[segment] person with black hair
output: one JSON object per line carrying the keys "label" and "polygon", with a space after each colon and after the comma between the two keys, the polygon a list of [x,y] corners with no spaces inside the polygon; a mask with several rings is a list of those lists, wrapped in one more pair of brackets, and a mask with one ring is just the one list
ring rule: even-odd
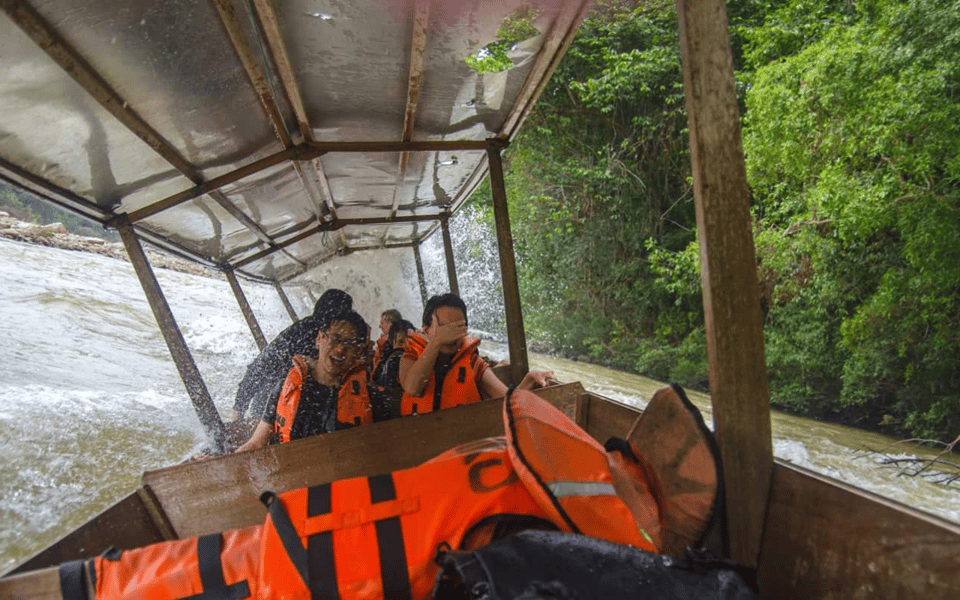
{"label": "person with black hair", "polygon": [[349,311],[331,317],[315,338],[317,359],[296,355],[285,379],[270,395],[277,400],[266,406],[262,419],[247,442],[235,450],[240,451],[263,447],[275,437],[281,443],[315,435],[353,427],[387,419],[390,415],[386,396],[368,383],[368,375],[360,360],[366,337],[367,324],[357,312]]}
{"label": "person with black hair", "polygon": [[[420,414],[454,406],[474,403],[486,398],[503,397],[508,389],[479,355],[479,339],[467,337],[467,312],[465,303],[454,293],[432,296],[427,302],[423,314],[423,335],[415,333],[409,335],[406,351],[400,362],[400,380],[404,391],[401,401],[401,415]],[[518,385],[517,389],[529,389],[548,385],[553,379],[553,373],[548,371],[529,371]]]}
{"label": "person with black hair", "polygon": [[392,324],[389,329],[387,342],[390,352],[382,358],[372,376],[372,382],[384,391],[394,402],[395,406],[399,409],[399,403],[403,393],[403,389],[399,379],[400,362],[405,352],[409,334],[415,332],[416,328],[411,322],[404,319],[400,319]]}
{"label": "person with black hair", "polygon": [[313,314],[295,323],[280,333],[277,337],[261,350],[260,354],[248,366],[244,376],[238,386],[233,407],[232,420],[241,419],[250,407],[250,415],[261,416],[269,401],[275,400],[277,396],[269,396],[278,383],[282,383],[290,368],[293,357],[300,354],[314,359],[318,355],[314,343],[320,330],[325,327],[332,315],[352,310],[353,298],[341,289],[329,289],[322,294],[315,304]]}

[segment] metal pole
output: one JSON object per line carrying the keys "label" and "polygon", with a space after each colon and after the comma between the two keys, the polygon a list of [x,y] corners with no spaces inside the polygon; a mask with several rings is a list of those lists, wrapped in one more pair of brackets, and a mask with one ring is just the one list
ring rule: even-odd
{"label": "metal pole", "polygon": [[117,228],[167,345],[200,420],[218,449],[222,450],[226,439],[224,425],[193,359],[139,241],[129,221],[125,217],[118,220]]}
{"label": "metal pole", "polygon": [[262,350],[267,344],[265,337],[245,296],[232,268],[226,268],[224,272],[242,312],[245,319],[259,349]]}
{"label": "metal pole", "polygon": [[452,246],[452,241],[450,236],[448,224],[449,216],[445,215],[441,220],[441,225],[448,276],[450,291],[458,296],[460,295]]}
{"label": "metal pole", "polygon": [[527,372],[529,367],[525,337],[513,243],[508,210],[507,197],[503,177],[503,168],[499,149],[491,149],[487,152],[499,253],[506,318],[510,359],[512,383],[519,383]]}
{"label": "metal pole", "polygon": [[419,244],[415,243],[414,242],[413,247],[415,263],[418,277],[419,286],[422,302],[425,308],[427,300],[427,290],[421,257],[419,249]]}
{"label": "metal pole", "polygon": [[278,281],[274,281],[273,284],[288,314],[293,322],[296,323],[299,319],[293,307],[285,293],[281,285]]}
{"label": "metal pole", "polygon": [[688,116],[690,148],[701,263],[701,275],[713,414],[723,465],[730,550],[732,559],[749,564],[757,565],[773,467],[769,398],[765,365],[759,287],[737,101],[724,0],[677,0],[683,75]]}

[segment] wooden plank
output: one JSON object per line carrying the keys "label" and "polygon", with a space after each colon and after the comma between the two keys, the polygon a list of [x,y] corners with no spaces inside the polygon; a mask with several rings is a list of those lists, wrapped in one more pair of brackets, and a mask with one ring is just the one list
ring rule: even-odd
{"label": "wooden plank", "polygon": [[25,572],[54,566],[64,562],[96,556],[111,545],[121,549],[130,549],[165,540],[162,533],[151,517],[138,492],[133,492],[73,531],[9,571],[4,577]]}
{"label": "wooden plank", "polygon": [[548,401],[570,418],[576,420],[577,408],[580,400],[588,394],[579,382],[573,382],[534,390],[535,393]]}
{"label": "wooden plank", "polygon": [[180,537],[194,536],[261,523],[265,516],[265,507],[258,501],[261,493],[268,490],[280,492],[344,478],[387,472],[416,465],[449,448],[468,441],[502,434],[502,402],[484,402],[479,404],[385,422],[309,438],[241,454],[228,455],[201,462],[149,472],[142,477],[145,484],[151,487]]}
{"label": "wooden plank", "polygon": [[796,599],[898,598],[902,600],[957,597],[960,584],[960,526],[798,467],[778,462],[774,467],[770,501],[759,564],[759,581],[763,598]]}
{"label": "wooden plank", "polygon": [[589,405],[589,417],[586,430],[591,436],[602,444],[606,442],[610,437],[618,437],[625,438],[630,429],[640,414],[639,409],[597,395],[589,394],[590,398]]}
{"label": "wooden plank", "polygon": [[723,0],[677,0],[684,83],[688,116],[694,194],[700,249],[701,278],[714,420],[724,468],[731,557],[749,565],[757,562],[773,462],[768,390],[765,367],[759,290],[749,208],[749,195],[744,164],[725,5]]}
{"label": "wooden plank", "polygon": [[[480,403],[313,437],[245,453],[226,456],[144,473],[143,480],[153,491],[179,537],[189,537],[262,523],[266,511],[258,498],[266,490],[280,492],[344,478],[382,473],[414,466],[458,444],[503,434],[501,400]],[[573,406],[582,389],[577,383],[541,390],[541,396],[562,406]]]}
{"label": "wooden plank", "polygon": [[54,567],[28,573],[14,575],[0,579],[0,600],[61,600],[62,596],[58,569]]}

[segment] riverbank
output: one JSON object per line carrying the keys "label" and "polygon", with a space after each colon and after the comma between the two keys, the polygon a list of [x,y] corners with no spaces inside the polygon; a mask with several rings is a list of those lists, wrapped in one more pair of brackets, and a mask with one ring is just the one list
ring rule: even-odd
{"label": "riverbank", "polygon": [[[40,224],[25,222],[5,211],[0,211],[0,238],[69,250],[94,253],[130,262],[123,243],[108,241],[100,238],[76,235],[67,231],[61,223]],[[213,278],[225,279],[221,273],[213,269],[153,249],[145,244],[144,249],[150,263],[155,268],[161,268]]]}

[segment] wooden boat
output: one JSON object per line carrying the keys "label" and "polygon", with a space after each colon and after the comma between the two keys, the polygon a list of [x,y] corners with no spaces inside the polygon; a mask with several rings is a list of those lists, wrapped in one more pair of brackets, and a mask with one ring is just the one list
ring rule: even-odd
{"label": "wooden boat", "polygon": [[[411,247],[423,282],[417,245],[439,229],[444,238],[450,289],[458,290],[447,223],[489,172],[497,224],[511,362],[501,377],[514,382],[528,369],[500,154],[521,125],[590,7],[580,0],[478,2],[425,0],[147,2],[0,0],[0,96],[0,178],[120,232],[196,410],[216,444],[230,436],[207,392],[142,250],[141,242],[224,271],[261,348],[265,343],[239,280],[274,284],[295,320],[283,287],[319,263],[352,253]],[[714,419],[724,465],[729,556],[757,567],[763,598],[952,598],[960,588],[960,526],[773,459],[755,264],[724,3],[719,0],[677,0],[700,243]],[[265,489],[279,490],[411,466],[449,447],[500,431],[499,403],[490,402],[146,473],[139,489],[0,579],[0,598],[59,598],[56,564],[98,553],[107,545],[126,548],[258,523],[265,512],[256,497]],[[628,431],[637,410],[595,395],[574,383],[540,392],[599,440]],[[469,68],[493,56],[513,65],[500,72]]]}

